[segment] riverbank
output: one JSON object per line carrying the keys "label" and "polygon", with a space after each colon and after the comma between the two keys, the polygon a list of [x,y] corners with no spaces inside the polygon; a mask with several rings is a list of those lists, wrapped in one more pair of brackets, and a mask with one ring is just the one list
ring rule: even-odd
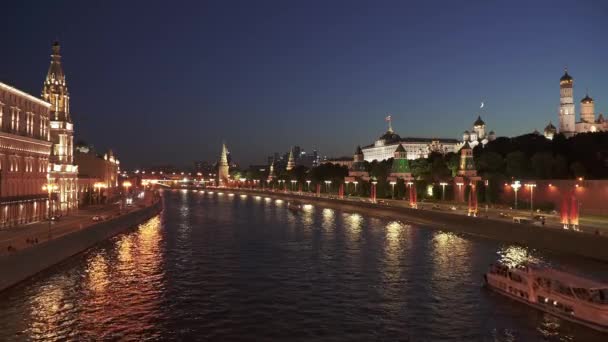
{"label": "riverbank", "polygon": [[116,235],[149,219],[158,214],[162,207],[162,202],[158,201],[150,205],[113,218],[108,220],[99,222],[82,229],[13,253],[6,255],[0,256],[0,291],[7,289],[63,261],[68,258],[84,251],[98,243]]}
{"label": "riverbank", "polygon": [[265,192],[242,189],[219,189],[215,191],[227,191],[285,199],[292,199],[325,207],[344,211],[357,212],[376,217],[387,219],[398,220],[430,228],[483,237],[508,243],[512,243],[561,253],[566,253],[608,262],[608,237],[604,235],[598,235],[561,229],[511,223],[507,221],[460,215],[442,211],[422,210],[403,207],[397,207],[367,202],[318,197],[278,192]]}

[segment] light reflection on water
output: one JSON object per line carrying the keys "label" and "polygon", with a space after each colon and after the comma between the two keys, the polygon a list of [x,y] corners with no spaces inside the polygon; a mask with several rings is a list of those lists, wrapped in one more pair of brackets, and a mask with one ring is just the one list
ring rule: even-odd
{"label": "light reflection on water", "polygon": [[488,264],[499,258],[516,262],[533,259],[596,276],[608,274],[608,266],[590,261],[552,255],[515,246],[504,246],[492,241],[465,237],[449,232],[414,227],[405,222],[366,217],[360,214],[307,205],[299,212],[289,211],[281,200],[258,201],[255,197],[195,196],[182,192],[165,192],[165,212],[135,229],[70,260],[60,267],[4,293],[0,298],[0,340],[289,340],[295,338],[306,340],[375,340],[532,341],[592,341],[602,337],[587,329],[568,324],[480,288],[480,280]]}

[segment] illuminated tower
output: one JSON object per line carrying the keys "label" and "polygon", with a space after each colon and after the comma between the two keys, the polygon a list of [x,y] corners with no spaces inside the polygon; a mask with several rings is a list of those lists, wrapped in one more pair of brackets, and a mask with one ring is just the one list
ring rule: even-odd
{"label": "illuminated tower", "polygon": [[50,139],[53,143],[51,153],[48,179],[50,183],[54,183],[57,187],[57,197],[54,201],[53,206],[62,213],[67,213],[71,208],[76,208],[78,204],[77,195],[77,177],[78,171],[77,166],[73,164],[73,143],[74,127],[71,119],[69,101],[70,99],[65,76],[61,63],[60,46],[56,41],[52,47],[51,61],[43,87],[42,98],[51,104],[49,113]]}
{"label": "illuminated tower", "polygon": [[271,182],[276,177],[274,167],[275,162],[273,158],[272,164],[271,162],[269,169],[268,182]]}
{"label": "illuminated tower", "polygon": [[467,142],[461,149],[460,163],[458,172],[458,176],[473,177],[477,175],[473,156],[473,151]]}
{"label": "illuminated tower", "polygon": [[590,98],[588,94],[581,100],[581,122],[590,123],[595,123],[594,102],[592,98]]}
{"label": "illuminated tower", "polygon": [[227,155],[228,152],[225,143],[223,143],[222,146],[221,154],[220,159],[218,165],[218,182],[220,186],[222,185],[226,185],[229,179],[229,167]]}
{"label": "illuminated tower", "polygon": [[560,91],[559,124],[559,131],[567,137],[572,137],[575,133],[575,108],[573,100],[573,78],[568,73],[566,68],[565,73],[560,79]]}
{"label": "illuminated tower", "polygon": [[286,169],[288,171],[292,170],[295,166],[294,158],[293,153],[293,149],[291,149],[289,155],[287,164]]}

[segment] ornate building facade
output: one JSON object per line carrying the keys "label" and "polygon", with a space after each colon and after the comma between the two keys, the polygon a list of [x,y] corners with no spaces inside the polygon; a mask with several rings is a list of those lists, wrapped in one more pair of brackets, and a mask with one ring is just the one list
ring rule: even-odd
{"label": "ornate building facade", "polygon": [[78,204],[77,188],[78,182],[78,169],[73,160],[73,143],[74,127],[70,112],[70,98],[64,72],[62,67],[59,42],[55,42],[52,47],[51,61],[43,87],[42,98],[50,104],[49,115],[50,138],[53,144],[50,157],[49,178],[49,183],[55,184],[57,188],[57,199],[54,204],[55,210],[65,215],[71,210],[76,208]]}
{"label": "ornate building facade", "polygon": [[78,186],[79,200],[80,204],[89,203],[99,203],[99,198],[111,198],[120,192],[120,185],[118,181],[118,177],[120,172],[120,163],[111,150],[102,155],[96,153],[91,147],[85,146],[76,146],[74,157],[75,162],[78,167]]}
{"label": "ornate building facade", "polygon": [[[573,90],[574,82],[573,78],[566,69],[563,76],[560,79],[560,95],[559,118],[559,133],[563,134],[567,137],[571,137],[579,133],[608,131],[608,123],[600,113],[596,119],[594,100],[587,94],[580,102],[580,120],[576,122],[576,110],[574,102],[574,95]],[[550,123],[545,129],[544,136],[551,140],[555,133],[554,126]]]}
{"label": "ornate building facade", "polygon": [[0,83],[0,226],[4,227],[17,225],[40,220],[46,217],[48,210],[48,195],[43,189],[47,182],[47,171],[52,144],[49,133],[49,110],[50,104],[4,83]]}
{"label": "ornate building facade", "polygon": [[406,152],[407,158],[411,160],[421,158],[426,158],[431,152],[446,153],[458,151],[459,141],[456,139],[414,138],[411,137],[403,138],[394,132],[389,120],[389,127],[386,133],[379,137],[373,144],[363,147],[362,151],[364,155],[364,160],[370,162],[375,160],[380,161],[395,157],[394,154],[399,145],[402,145]]}
{"label": "ornate building facade", "polygon": [[489,142],[496,139],[496,135],[494,131],[486,132],[486,125],[479,114],[477,120],[473,123],[473,127],[470,133],[467,129],[463,134],[463,139],[461,143],[456,147],[455,151],[457,151],[461,148],[466,144],[467,144],[472,148],[480,144],[484,146]]}

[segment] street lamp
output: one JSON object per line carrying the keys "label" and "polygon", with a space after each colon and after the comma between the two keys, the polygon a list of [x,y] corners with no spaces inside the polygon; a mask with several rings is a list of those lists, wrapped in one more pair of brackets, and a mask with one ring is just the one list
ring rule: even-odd
{"label": "street lamp", "polygon": [[97,200],[97,204],[100,204],[101,200],[101,190],[102,188],[106,188],[106,185],[102,182],[98,182],[94,183],[94,188],[97,190],[98,194]]}
{"label": "street lamp", "polygon": [[326,186],[326,190],[329,195],[330,190],[331,180],[326,180],[325,182]]}
{"label": "street lamp", "polygon": [[307,190],[309,193],[310,189],[310,186],[311,180],[306,180],[307,186]]}
{"label": "street lamp", "polygon": [[533,183],[529,183],[524,185],[529,188],[530,192],[530,207],[531,213],[533,216],[533,196],[534,190],[536,186],[537,185]]}
{"label": "street lamp", "polygon": [[442,187],[442,201],[445,201],[445,186],[446,186],[449,184],[445,182],[441,182],[440,184]]}
{"label": "street lamp", "polygon": [[391,181],[390,184],[392,188],[392,194],[391,192],[392,198],[393,200],[394,198],[394,188],[396,183],[395,181]]}
{"label": "street lamp", "polygon": [[355,196],[357,193],[357,189],[358,181],[354,181],[353,184],[354,182],[355,190]]}
{"label": "street lamp", "polygon": [[125,189],[123,198],[124,196],[123,203],[124,201],[123,208],[126,203],[127,193],[129,189],[132,185],[133,184],[129,181],[124,181],[122,184]]}
{"label": "street lamp", "polygon": [[48,222],[49,220],[48,229],[48,238],[50,241],[51,237],[51,227],[52,205],[52,193],[58,190],[58,186],[56,184],[52,183],[46,183],[48,184],[43,185],[42,190],[48,192]]}
{"label": "street lamp", "polygon": [[514,208],[516,211],[517,207],[517,193],[519,189],[520,187],[521,189],[521,185],[520,181],[514,181],[511,185],[514,191]]}
{"label": "street lamp", "polygon": [[294,186],[297,181],[295,180],[291,180],[291,190],[293,193],[294,189]]}

